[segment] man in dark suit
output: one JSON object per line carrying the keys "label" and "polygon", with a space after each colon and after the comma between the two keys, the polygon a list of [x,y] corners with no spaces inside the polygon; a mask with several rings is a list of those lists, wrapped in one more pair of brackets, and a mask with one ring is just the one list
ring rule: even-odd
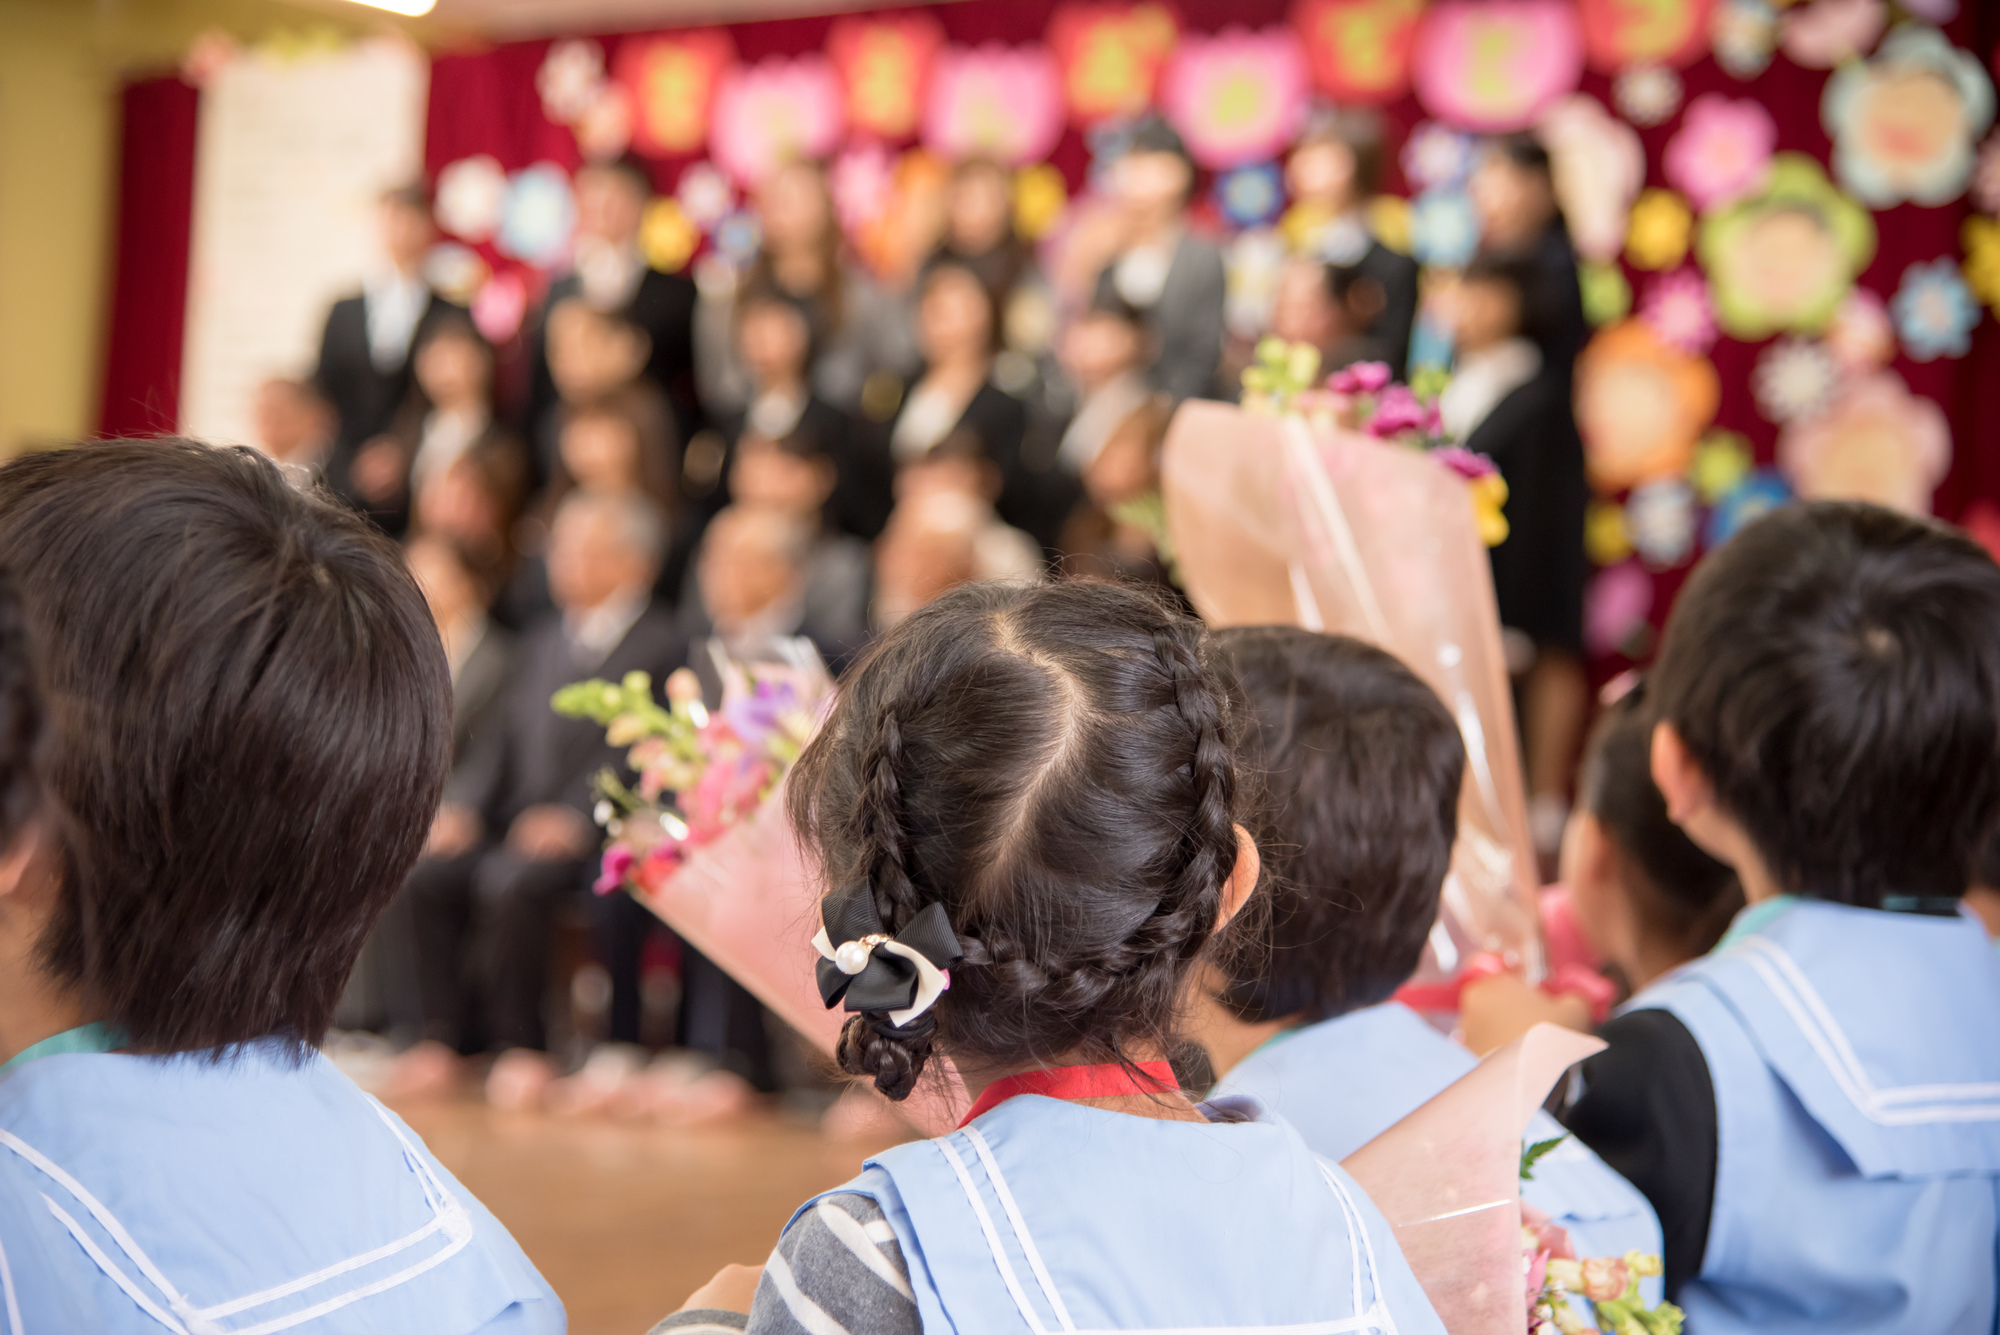
{"label": "man in dark suit", "polygon": [[314,382],[335,413],[336,425],[325,474],[328,485],[396,534],[407,524],[406,465],[401,449],[383,440],[411,392],[412,352],[431,323],[451,315],[466,319],[466,312],[432,291],[421,269],[435,236],[425,187],[415,183],[383,193],[378,206],[383,265],[365,281],[361,293],[335,302],[326,319]]}
{"label": "man in dark suit", "polygon": [[[553,1074],[543,1054],[550,931],[559,902],[587,886],[599,841],[592,817],[594,775],[623,761],[596,723],[557,716],[549,703],[554,691],[577,680],[646,671],[659,682],[686,660],[686,639],[670,609],[652,602],[651,591],[668,541],[666,518],[642,495],[578,492],[563,503],[552,524],[548,552],[549,588],[559,611],[522,637],[511,682],[450,782],[426,855],[413,872],[398,904],[410,932],[425,1038],[464,1052],[498,1051],[494,1085],[507,1083],[519,1100]],[[427,1044],[414,1063],[434,1066],[449,1052]]]}
{"label": "man in dark suit", "polygon": [[651,267],[640,250],[639,233],[653,181],[644,162],[629,156],[609,163],[586,164],[576,175],[577,220],[572,270],[552,283],[530,336],[532,372],[528,428],[541,452],[543,468],[554,466],[553,416],[559,394],[550,372],[546,346],[546,317],[563,301],[577,296],[598,310],[616,314],[645,331],[651,346],[644,374],[668,397],[681,446],[685,444],[702,423],[693,370],[693,327],[696,287],[685,275],[665,273]]}

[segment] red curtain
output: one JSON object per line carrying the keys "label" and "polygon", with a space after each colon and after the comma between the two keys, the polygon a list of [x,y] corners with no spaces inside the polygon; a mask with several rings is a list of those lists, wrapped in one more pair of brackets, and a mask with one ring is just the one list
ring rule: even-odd
{"label": "red curtain", "polygon": [[174,76],[129,82],[123,90],[114,271],[98,430],[105,437],[173,432],[177,421],[190,246],[199,91]]}

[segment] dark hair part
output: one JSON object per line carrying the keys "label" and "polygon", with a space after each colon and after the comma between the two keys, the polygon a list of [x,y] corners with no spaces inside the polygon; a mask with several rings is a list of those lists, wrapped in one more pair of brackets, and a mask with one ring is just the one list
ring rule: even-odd
{"label": "dark hair part", "polygon": [[1668,817],[1665,802],[1651,776],[1650,759],[1653,714],[1643,706],[1644,687],[1634,688],[1604,712],[1587,741],[1578,784],[1578,806],[1596,819],[1611,842],[1619,876],[1641,928],[1650,938],[1669,944],[1683,960],[1704,955],[1716,945],[1745,900],[1733,870],[1695,845]]}
{"label": "dark hair part", "polygon": [[1783,507],[1755,521],[1700,563],[1670,615],[1649,685],[1658,718],[1672,725],[1711,784],[1720,806],[1742,825],[1782,890],[1839,903],[1878,908],[1885,896],[1956,897],[1964,890],[1973,855],[2000,808],[2000,567],[1971,539],[1940,524],[1857,502],[1813,502]]}
{"label": "dark hair part", "polygon": [[850,1018],[837,1049],[841,1065],[896,1100],[908,1095],[935,1044],[963,1064],[1022,1067],[1068,1055],[1123,1062],[1148,1049],[1172,1052],[1175,1021],[1197,960],[1209,946],[1236,854],[1237,789],[1227,693],[1209,664],[1202,625],[1135,587],[1081,582],[1045,586],[963,585],[916,612],[881,639],[846,677],[832,714],[789,778],[791,816],[833,888],[867,884],[891,933],[931,903],[943,904],[966,958],[931,1014],[898,1030],[878,1011]]}
{"label": "dark hair part", "polygon": [[426,604],[392,544],[328,495],[296,491],[256,452],[169,439],[98,442],[20,458],[0,468],[0,561],[17,571],[52,719],[44,781],[67,817],[59,833],[61,896],[41,952],[45,967],[142,1052],[214,1051],[276,1035],[299,1056],[322,1036],[364,939],[418,857],[452,753],[449,669]]}
{"label": "dark hair part", "polygon": [[36,771],[37,752],[43,735],[43,714],[34,680],[25,615],[12,577],[0,572],[0,853],[5,853],[41,805],[41,787]]}
{"label": "dark hair part", "polygon": [[1239,745],[1240,766],[1256,776],[1262,792],[1254,830],[1264,857],[1267,913],[1229,932],[1243,948],[1221,999],[1244,1018],[1256,1021],[1296,1016],[1315,1022],[1385,1000],[1415,971],[1434,920],[1456,833],[1465,751],[1456,723],[1433,691],[1391,654],[1352,638],[1274,626],[1222,630],[1216,645],[1249,712]]}

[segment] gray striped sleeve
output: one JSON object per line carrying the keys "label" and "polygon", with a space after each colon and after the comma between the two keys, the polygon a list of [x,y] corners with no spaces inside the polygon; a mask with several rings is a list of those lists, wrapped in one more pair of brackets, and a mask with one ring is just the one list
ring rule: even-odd
{"label": "gray striped sleeve", "polygon": [[822,1199],[783,1235],[767,1262],[749,1315],[712,1310],[675,1313],[653,1329],[653,1335],[802,1335],[921,1335],[921,1319],[910,1288],[907,1266],[891,1226],[872,1198],[841,1192]]}

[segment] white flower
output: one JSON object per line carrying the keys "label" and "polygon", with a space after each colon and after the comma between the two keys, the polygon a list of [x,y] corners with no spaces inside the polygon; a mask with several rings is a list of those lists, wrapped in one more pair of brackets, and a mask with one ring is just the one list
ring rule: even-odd
{"label": "white flower", "polygon": [[1766,349],[1753,371],[1752,388],[1760,411],[1773,422],[1786,423],[1816,414],[1827,406],[1839,384],[1839,364],[1821,342],[1783,337]]}
{"label": "white flower", "polygon": [[1667,569],[1680,565],[1692,554],[1695,531],[1695,501],[1693,489],[1682,477],[1670,477],[1645,483],[1633,489],[1626,504],[1627,523],[1634,548],[1647,564],[1657,569]]}
{"label": "white flower", "polygon": [[490,156],[482,154],[458,160],[446,166],[438,176],[434,214],[441,229],[466,241],[476,243],[490,239],[501,224],[508,187],[507,177],[500,164]]}
{"label": "white flower", "polygon": [[735,203],[734,190],[727,176],[710,162],[702,161],[690,165],[680,176],[675,195],[685,216],[705,232],[730,213]]}
{"label": "white flower", "polygon": [[1635,125],[1650,126],[1664,123],[1679,109],[1683,96],[1682,80],[1672,68],[1659,65],[1635,65],[1623,70],[1613,84],[1613,96],[1619,111]]}
{"label": "white flower", "polygon": [[586,39],[571,39],[557,42],[551,46],[536,76],[536,85],[545,117],[558,124],[571,124],[588,111],[595,100],[605,79],[604,55],[600,44]]}

